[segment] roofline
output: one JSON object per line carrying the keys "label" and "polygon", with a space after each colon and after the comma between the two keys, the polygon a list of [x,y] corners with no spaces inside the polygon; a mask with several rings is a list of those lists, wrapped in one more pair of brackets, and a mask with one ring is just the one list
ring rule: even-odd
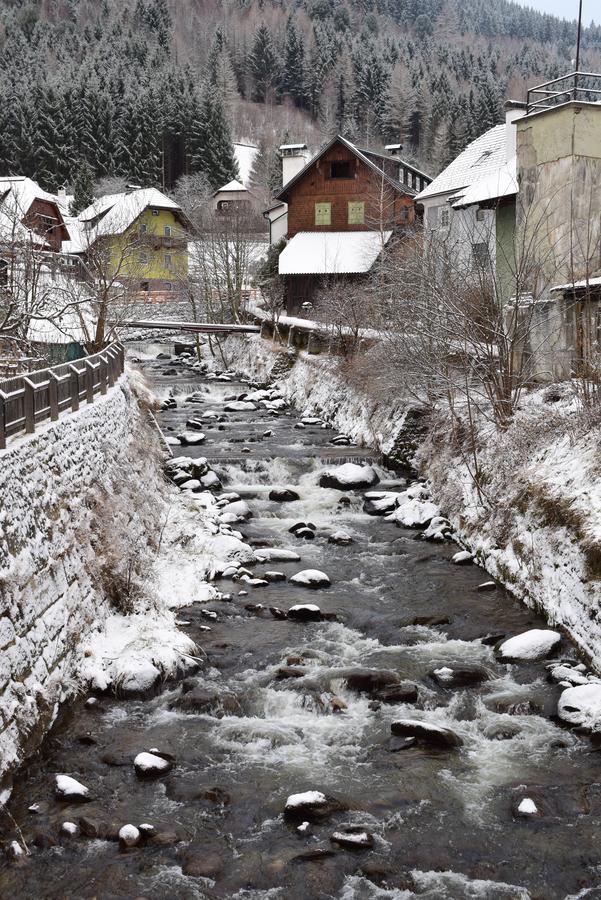
{"label": "roofline", "polygon": [[[401,164],[408,169],[417,174],[428,179],[432,182],[434,179],[426,173],[407,162],[401,157],[391,155],[383,154],[377,151],[373,151],[367,148],[357,148],[362,154],[372,154],[388,161],[392,161]],[[402,145],[398,145],[398,146],[402,147]],[[389,145],[392,146],[397,146],[395,145]]]}
{"label": "roofline", "polygon": [[298,182],[305,175],[309,168],[321,158],[335,143],[340,142],[349,150],[377,174],[382,177],[397,191],[411,197],[416,197],[416,192],[410,188],[404,186],[399,182],[392,178],[368,158],[364,155],[362,151],[341,135],[336,135],[278,192],[275,196],[276,199],[283,200],[290,188]]}

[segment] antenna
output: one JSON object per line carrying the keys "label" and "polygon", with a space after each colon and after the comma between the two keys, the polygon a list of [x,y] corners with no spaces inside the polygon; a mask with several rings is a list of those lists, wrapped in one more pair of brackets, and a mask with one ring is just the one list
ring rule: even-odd
{"label": "antenna", "polygon": [[581,28],[582,24],[582,12],[583,0],[579,0],[579,13],[577,31],[576,59],[575,64],[574,87],[573,100],[577,100],[578,82],[578,76],[580,65]]}

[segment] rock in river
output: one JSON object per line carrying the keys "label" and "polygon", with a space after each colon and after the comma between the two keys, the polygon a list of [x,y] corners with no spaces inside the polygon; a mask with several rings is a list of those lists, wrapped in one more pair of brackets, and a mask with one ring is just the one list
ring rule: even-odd
{"label": "rock in river", "polygon": [[135,826],[131,824],[128,824],[121,827],[119,831],[119,842],[122,849],[126,849],[137,846],[140,841],[141,837],[139,829]]}
{"label": "rock in river", "polygon": [[339,800],[314,790],[291,795],[287,799],[284,811],[284,815],[287,820],[295,822],[301,822],[305,821],[314,822],[324,821],[335,812],[345,809]]}
{"label": "rock in river", "polygon": [[569,688],[563,691],[560,697],[558,705],[558,713],[559,717],[570,724],[582,726],[594,731],[601,730],[601,684],[595,683],[590,683]]}
{"label": "rock in river", "polygon": [[300,495],[295,491],[291,489],[272,489],[269,493],[269,500],[276,502],[292,502],[300,499]]}
{"label": "rock in river", "polygon": [[166,774],[172,769],[172,763],[168,760],[149,752],[141,752],[134,758],[134,767],[137,775],[142,778],[156,778]]}
{"label": "rock in river", "polygon": [[455,748],[462,746],[463,743],[460,737],[451,730],[447,728],[430,723],[423,720],[403,719],[391,724],[391,730],[394,735],[401,736],[412,736],[421,742],[440,747]]}
{"label": "rock in river", "polygon": [[296,574],[289,579],[293,584],[314,589],[328,587],[331,583],[329,577],[324,573],[318,570],[306,569]]}
{"label": "rock in river", "polygon": [[368,849],[372,848],[374,843],[373,836],[366,830],[361,827],[352,826],[343,830],[335,832],[329,839],[334,843],[345,849],[353,850]]}
{"label": "rock in river", "polygon": [[55,793],[58,798],[72,802],[89,802],[92,798],[88,788],[73,778],[67,775],[60,774],[55,777]]}
{"label": "rock in river", "polygon": [[378,483],[379,479],[378,475],[372,467],[368,465],[363,466],[352,463],[347,463],[338,467],[324,471],[321,475],[319,481],[320,486],[328,488],[334,488],[340,490],[348,490],[368,488]]}
{"label": "rock in river", "polygon": [[432,671],[430,675],[441,687],[452,688],[465,687],[480,683],[488,679],[488,673],[483,667],[477,666],[463,666],[459,667],[449,666],[444,666]]}
{"label": "rock in river", "polygon": [[552,630],[540,629],[533,629],[502,642],[497,652],[501,660],[510,661],[514,660],[521,661],[531,661],[543,659],[551,653],[561,641],[561,634]]}
{"label": "rock in river", "polygon": [[305,604],[303,605],[295,605],[288,610],[288,618],[299,621],[319,621],[324,617],[318,605],[310,604]]}

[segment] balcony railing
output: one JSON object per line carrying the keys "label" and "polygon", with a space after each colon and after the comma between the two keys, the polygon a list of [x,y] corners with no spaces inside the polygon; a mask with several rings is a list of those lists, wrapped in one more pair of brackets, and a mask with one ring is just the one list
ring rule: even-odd
{"label": "balcony railing", "polygon": [[573,101],[593,103],[601,103],[601,74],[582,72],[578,71],[544,83],[528,90],[527,99],[527,113],[548,109]]}

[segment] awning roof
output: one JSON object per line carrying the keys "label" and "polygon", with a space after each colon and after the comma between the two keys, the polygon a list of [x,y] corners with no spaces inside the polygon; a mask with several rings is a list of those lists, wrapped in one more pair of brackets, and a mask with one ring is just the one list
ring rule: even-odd
{"label": "awning roof", "polygon": [[595,289],[601,287],[601,276],[596,276],[585,279],[552,287],[549,292],[560,292],[580,290]]}
{"label": "awning roof", "polygon": [[356,232],[300,232],[293,237],[281,253],[279,259],[279,275],[310,275],[357,274],[369,271],[393,232],[358,231]]}

